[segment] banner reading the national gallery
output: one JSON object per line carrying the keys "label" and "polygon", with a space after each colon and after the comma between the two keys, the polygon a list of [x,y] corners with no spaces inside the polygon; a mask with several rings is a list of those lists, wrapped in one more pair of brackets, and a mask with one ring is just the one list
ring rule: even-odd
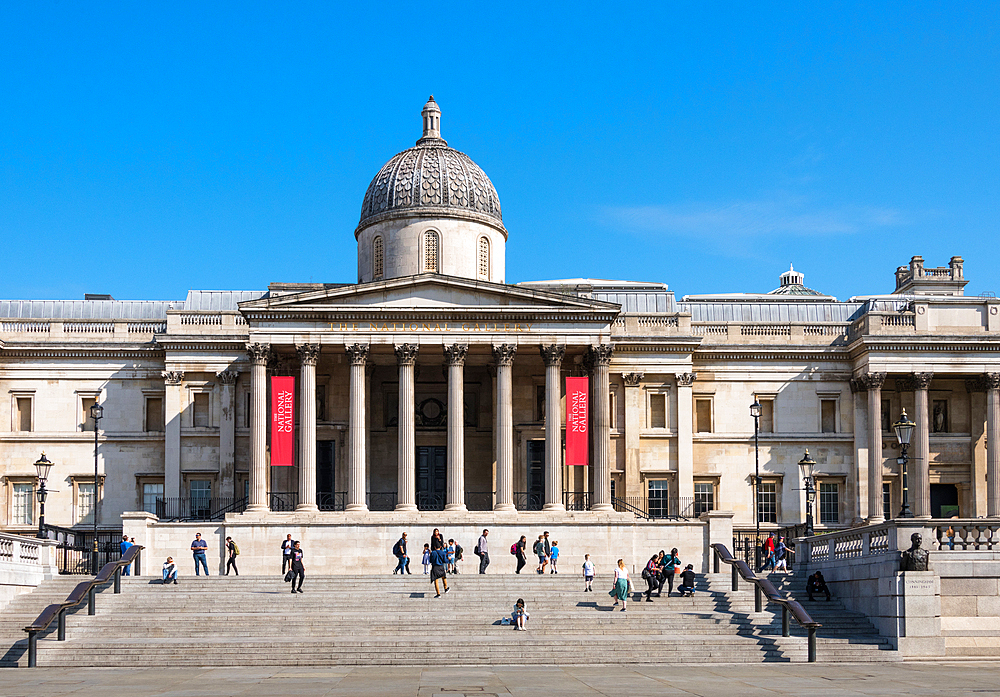
{"label": "banner reading the national gallery", "polygon": [[270,465],[275,466],[294,466],[294,377],[280,377],[276,376],[271,378],[272,397],[271,450]]}
{"label": "banner reading the national gallery", "polygon": [[589,408],[589,377],[566,377],[566,465],[589,465]]}

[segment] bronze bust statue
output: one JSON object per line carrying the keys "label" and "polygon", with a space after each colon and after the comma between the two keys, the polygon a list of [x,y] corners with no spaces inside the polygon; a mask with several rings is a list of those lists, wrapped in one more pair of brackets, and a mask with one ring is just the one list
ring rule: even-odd
{"label": "bronze bust statue", "polygon": [[922,538],[919,533],[914,533],[911,537],[911,547],[902,553],[902,558],[901,571],[928,571],[929,561],[929,555],[928,551],[921,548]]}

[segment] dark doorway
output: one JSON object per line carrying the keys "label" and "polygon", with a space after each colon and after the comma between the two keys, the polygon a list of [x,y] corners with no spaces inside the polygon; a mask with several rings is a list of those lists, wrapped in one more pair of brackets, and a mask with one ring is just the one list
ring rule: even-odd
{"label": "dark doorway", "polygon": [[416,454],[416,493],[418,510],[433,511],[444,510],[446,499],[446,490],[447,450],[445,446],[418,446]]}
{"label": "dark doorway", "polygon": [[930,484],[931,515],[935,518],[947,518],[959,516],[959,499],[957,486],[953,484]]}
{"label": "dark doorway", "polygon": [[344,501],[338,501],[335,489],[335,441],[317,441],[316,454],[316,476],[317,504],[321,510],[342,510]]}
{"label": "dark doorway", "polygon": [[545,440],[528,440],[527,445],[527,475],[526,479],[527,491],[523,501],[518,501],[518,508],[522,510],[541,510],[544,504],[545,488],[544,470],[545,466]]}

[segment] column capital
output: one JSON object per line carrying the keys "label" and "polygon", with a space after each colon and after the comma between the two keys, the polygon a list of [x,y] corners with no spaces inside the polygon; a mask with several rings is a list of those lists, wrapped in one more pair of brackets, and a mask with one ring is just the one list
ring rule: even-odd
{"label": "column capital", "polygon": [[600,344],[589,347],[587,352],[593,366],[610,366],[611,361],[615,346],[612,344]]}
{"label": "column capital", "polygon": [[565,355],[566,349],[565,345],[540,345],[540,353],[546,366],[560,366]]}
{"label": "column capital", "polygon": [[321,351],[321,346],[318,344],[302,344],[295,347],[301,364],[306,365],[313,366],[317,365],[319,356]]}
{"label": "column capital", "polygon": [[167,384],[172,385],[179,385],[182,381],[184,377],[184,371],[163,371],[161,374]]}
{"label": "column capital", "polygon": [[984,373],[982,377],[983,383],[987,390],[993,390],[1000,389],[1000,373]]}
{"label": "column capital", "polygon": [[499,366],[511,366],[513,362],[517,349],[515,344],[492,345],[492,352],[495,363]]}
{"label": "column capital", "polygon": [[350,358],[352,365],[360,365],[362,366],[366,364],[370,349],[370,345],[366,344],[354,344],[346,347],[346,351]]}
{"label": "column capital", "polygon": [[887,375],[885,372],[869,372],[858,377],[860,384],[868,391],[881,389],[883,385]]}
{"label": "column capital", "polygon": [[628,373],[621,373],[625,386],[630,387],[637,387],[644,377],[644,373],[638,372],[632,372]]}
{"label": "column capital", "polygon": [[849,385],[852,393],[866,392],[866,388],[860,378],[850,378]]}
{"label": "column capital", "polygon": [[261,365],[266,366],[268,360],[271,352],[271,345],[264,343],[247,343],[246,350],[248,357],[253,365]]}
{"label": "column capital", "polygon": [[677,383],[678,387],[691,387],[697,378],[697,372],[689,372],[687,373],[678,373],[674,376]]}
{"label": "column capital", "polygon": [[974,377],[966,378],[965,383],[966,389],[968,393],[981,392],[985,392],[994,389],[1000,389],[1000,373],[984,373]]}
{"label": "column capital", "polygon": [[902,378],[897,378],[895,382],[897,391],[908,391],[927,390],[933,378],[933,373],[928,372],[920,373],[916,372]]}
{"label": "column capital", "polygon": [[231,386],[235,384],[239,374],[238,371],[230,370],[225,370],[215,374],[222,385]]}
{"label": "column capital", "polygon": [[399,345],[395,345],[394,350],[398,365],[403,366],[411,366],[415,364],[416,359],[419,349],[419,345],[406,343]]}
{"label": "column capital", "polygon": [[468,344],[455,344],[443,346],[445,358],[445,364],[450,366],[453,365],[464,365],[468,349]]}

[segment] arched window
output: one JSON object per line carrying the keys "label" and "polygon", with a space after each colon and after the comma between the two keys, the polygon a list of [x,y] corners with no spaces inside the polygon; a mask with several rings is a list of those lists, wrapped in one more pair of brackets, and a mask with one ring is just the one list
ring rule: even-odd
{"label": "arched window", "polygon": [[437,232],[433,231],[426,231],[424,237],[424,271],[428,272],[439,273],[439,236]]}
{"label": "arched window", "polygon": [[372,254],[372,280],[379,280],[383,277],[384,269],[384,262],[383,241],[381,236],[376,236],[373,241]]}
{"label": "arched window", "polygon": [[486,280],[490,280],[490,244],[488,238],[484,237],[479,238],[478,261],[478,273],[479,277]]}

